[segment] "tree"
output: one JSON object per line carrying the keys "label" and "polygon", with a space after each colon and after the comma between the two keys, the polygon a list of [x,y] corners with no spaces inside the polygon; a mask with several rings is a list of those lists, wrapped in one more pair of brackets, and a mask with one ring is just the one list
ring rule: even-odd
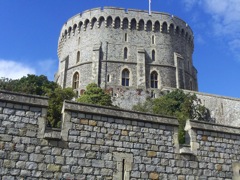
{"label": "tree", "polygon": [[34,75],[27,75],[27,77],[22,77],[21,79],[13,80],[6,78],[1,78],[0,81],[0,89],[10,91],[19,92],[29,94],[44,96],[48,96],[49,98],[48,103],[49,101],[49,105],[47,114],[47,118],[49,122],[52,127],[60,127],[61,119],[61,112],[64,99],[65,100],[71,100],[75,95],[75,94],[71,88],[62,89],[58,84],[52,81],[49,81],[46,76],[42,75],[38,76]]}
{"label": "tree", "polygon": [[133,110],[137,110],[142,112],[142,110],[143,110],[156,114],[171,116],[173,116],[177,118],[179,122],[179,141],[182,145],[185,141],[185,133],[184,129],[186,122],[187,119],[206,120],[208,120],[209,114],[209,112],[207,108],[202,105],[201,106],[201,101],[199,100],[195,94],[185,93],[181,90],[177,89],[177,90],[171,92],[167,94],[153,100],[148,100],[144,103],[143,104],[139,104],[133,107]]}
{"label": "tree", "polygon": [[1,78],[0,81],[0,89],[11,91],[24,93],[29,94],[38,95],[42,96],[47,94],[46,93],[50,90],[54,91],[53,90],[59,86],[54,82],[48,80],[46,76],[42,75],[38,76],[34,75],[30,75],[28,74],[26,78],[25,76],[20,79],[14,80],[6,78]]}
{"label": "tree", "polygon": [[111,96],[103,91],[100,87],[96,86],[98,85],[94,83],[90,83],[92,84],[87,85],[86,90],[83,95],[82,95],[76,100],[79,102],[93,104],[101,105],[106,106],[112,106]]}
{"label": "tree", "polygon": [[61,113],[64,99],[65,100],[71,100],[75,95],[75,94],[71,88],[67,88],[63,89],[60,87],[58,87],[53,90],[55,91],[49,91],[47,94],[47,95],[49,98],[49,105],[47,113],[47,118],[52,127],[61,127],[61,119],[62,115]]}

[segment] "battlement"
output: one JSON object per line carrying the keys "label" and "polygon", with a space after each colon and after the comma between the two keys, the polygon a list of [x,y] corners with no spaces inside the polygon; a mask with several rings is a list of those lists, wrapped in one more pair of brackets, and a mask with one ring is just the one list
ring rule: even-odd
{"label": "battlement", "polygon": [[[45,179],[122,179],[123,175],[128,179],[185,179],[187,178],[196,179],[200,176],[205,179],[214,179],[219,178],[230,179],[239,178],[240,163],[239,161],[240,129],[235,127],[189,120],[185,128],[187,135],[187,142],[190,144],[179,145],[178,140],[178,121],[174,118],[117,109],[112,108],[65,101],[62,111],[62,129],[52,129],[46,127],[46,117],[47,99],[36,96],[1,91],[0,98],[0,179],[28,178]],[[212,159],[207,162],[206,159]]]}
{"label": "battlement", "polygon": [[94,26],[99,28],[102,26],[106,27],[110,27],[124,29],[128,29],[142,31],[151,31],[156,33],[160,32],[164,33],[175,34],[185,38],[189,42],[193,43],[193,34],[192,30],[188,24],[184,21],[177,17],[166,13],[157,12],[153,12],[150,16],[147,11],[131,9],[127,9],[111,7],[104,7],[103,9],[99,8],[90,9],[83,12],[74,16],[67,21],[63,26],[60,35],[59,39],[59,43],[65,39],[70,37],[75,34],[81,31],[86,31],[88,28],[93,30]]}

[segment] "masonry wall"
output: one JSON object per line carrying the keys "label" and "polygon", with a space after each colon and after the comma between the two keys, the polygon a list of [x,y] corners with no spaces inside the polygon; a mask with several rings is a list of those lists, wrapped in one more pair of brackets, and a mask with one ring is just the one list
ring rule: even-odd
{"label": "masonry wall", "polygon": [[15,179],[115,179],[136,179],[222,179],[230,179],[238,177],[240,168],[240,154],[239,150],[240,142],[240,132],[239,128],[192,121],[188,121],[186,127],[186,131],[189,136],[189,146],[179,146],[177,139],[177,135],[178,123],[176,119],[168,117],[162,117],[149,114],[145,114],[129,111],[76,103],[68,101],[64,102],[62,129],[46,129],[46,115],[47,99],[35,96],[31,96],[0,91],[0,179],[4,180]]}

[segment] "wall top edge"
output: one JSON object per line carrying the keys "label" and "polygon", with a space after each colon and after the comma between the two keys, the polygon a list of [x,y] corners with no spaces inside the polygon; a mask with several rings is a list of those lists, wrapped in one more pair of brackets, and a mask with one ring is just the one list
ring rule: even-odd
{"label": "wall top edge", "polygon": [[[186,89],[182,89],[183,91],[189,93],[198,95],[203,96],[215,98],[230,100],[236,101],[240,101],[240,98],[236,98],[232,97],[219,95],[207,93],[195,91],[187,90]],[[165,86],[163,90],[173,90],[177,88],[166,87]]]}
{"label": "wall top edge", "polygon": [[66,25],[68,21],[70,21],[75,18],[78,17],[82,17],[84,13],[85,14],[88,14],[89,12],[90,16],[93,12],[100,13],[104,12],[107,13],[111,12],[113,14],[122,14],[122,15],[131,13],[132,15],[133,13],[140,14],[138,13],[144,14],[150,17],[149,20],[150,18],[155,16],[158,17],[160,15],[166,16],[176,20],[180,21],[185,24],[186,24],[186,27],[190,28],[191,32],[192,32],[191,28],[190,27],[185,21],[178,17],[174,15],[167,13],[164,12],[152,11],[150,16],[149,13],[147,10],[135,9],[129,9],[117,7],[106,6],[108,7],[100,7],[89,9],[88,9],[69,18],[65,24]]}
{"label": "wall top edge", "polygon": [[63,113],[65,111],[70,111],[95,114],[96,115],[101,115],[113,117],[123,119],[129,119],[147,122],[170,125],[173,126],[179,126],[178,121],[176,118],[172,117],[162,116],[151,114],[144,113],[120,109],[104,106],[93,105],[91,104],[80,103],[69,101],[64,101],[63,109]]}
{"label": "wall top edge", "polygon": [[238,127],[222,125],[221,124],[209,123],[204,121],[188,120],[186,124],[185,130],[194,129],[204,130],[216,132],[222,133],[235,134],[240,135],[240,128]]}
{"label": "wall top edge", "polygon": [[29,104],[37,106],[46,107],[48,106],[48,98],[43,96],[33,95],[26,94],[22,93],[12,92],[10,91],[0,90],[0,101],[5,102],[11,102],[25,104]]}

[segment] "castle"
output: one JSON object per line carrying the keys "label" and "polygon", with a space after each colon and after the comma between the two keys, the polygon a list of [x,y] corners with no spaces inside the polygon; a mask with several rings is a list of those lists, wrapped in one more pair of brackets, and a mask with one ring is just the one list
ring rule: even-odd
{"label": "castle", "polygon": [[118,87],[148,90],[152,91],[166,87],[194,90],[198,90],[197,81],[197,70],[193,67],[192,56],[194,46],[192,29],[182,20],[169,14],[154,12],[150,15],[145,11],[115,8],[108,7],[100,10],[100,8],[88,10],[69,19],[64,25],[61,31],[58,45],[59,69],[55,76],[55,81],[63,87],[73,87],[78,94],[82,94],[89,83],[93,82],[106,89],[112,89],[114,95]]}
{"label": "castle", "polygon": [[[205,94],[194,91],[206,106],[210,109],[212,118],[216,118],[216,123],[201,122],[192,120],[188,120],[185,128],[188,144],[180,145],[178,141],[178,131],[179,123],[175,118],[86,104],[69,101],[65,101],[62,110],[62,129],[47,128],[47,116],[48,99],[43,97],[4,91],[0,91],[0,180],[30,179],[34,180],[61,179],[92,180],[161,180],[221,180],[240,179],[240,122],[239,118],[240,100],[236,99]],[[87,84],[93,81],[106,90],[112,90],[114,101],[124,106],[133,99],[143,100],[148,95],[158,96],[159,90],[173,88],[182,88],[187,90],[197,90],[197,80],[196,71],[192,64],[193,40],[193,35],[188,25],[178,18],[162,13],[153,13],[151,17],[145,11],[127,10],[115,8],[89,10],[72,18],[64,26],[59,41],[59,70],[55,77],[57,82],[63,87],[72,87],[81,95],[84,91]]]}

